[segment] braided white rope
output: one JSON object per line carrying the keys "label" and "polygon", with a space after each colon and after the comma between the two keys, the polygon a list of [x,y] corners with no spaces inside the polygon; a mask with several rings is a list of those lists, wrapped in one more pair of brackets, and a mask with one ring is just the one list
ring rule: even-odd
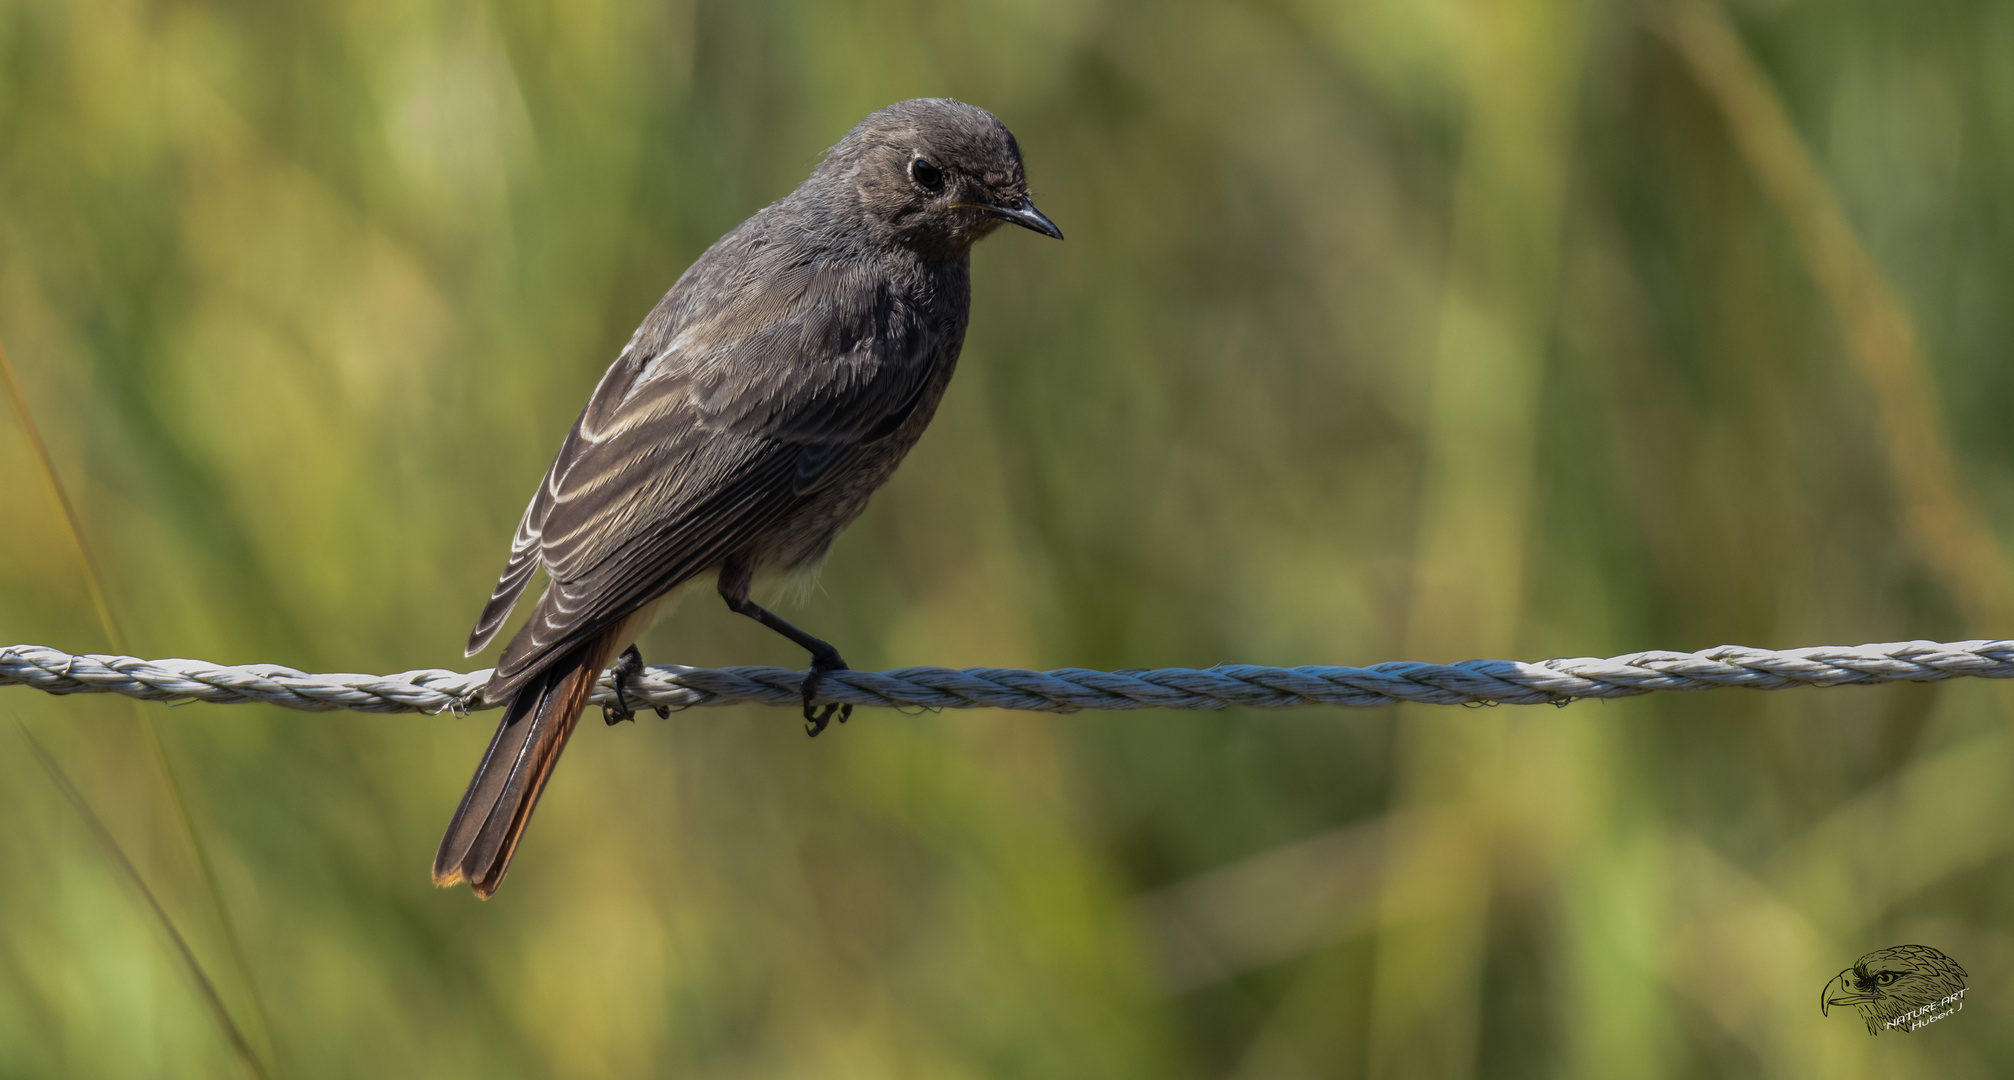
{"label": "braided white rope", "polygon": [[[1949,643],[1922,641],[1773,650],[1727,645],[1693,653],[1652,651],[1607,658],[1564,658],[1537,662],[1474,660],[1448,665],[1398,661],[1362,668],[1317,666],[1278,668],[1245,665],[1124,671],[909,668],[878,672],[830,672],[820,684],[820,700],[866,706],[944,708],[996,708],[1053,712],[1155,708],[1206,710],[1238,705],[1267,708],[1309,705],[1379,706],[1404,701],[1438,704],[1564,704],[1575,699],[1627,697],[1657,691],[1742,687],[1754,689],[1934,681],[1963,677],[2014,678],[2014,640],[1974,640]],[[39,645],[0,648],[0,685],[23,684],[54,694],[113,693],[154,701],[261,702],[305,711],[440,712],[492,707],[475,699],[491,673],[418,670],[389,675],[305,673],[276,665],[227,666],[186,659],[144,660],[126,656],[73,655]],[[626,696],[632,705],[799,704],[803,671],[752,666],[715,669],[654,665],[631,681]],[[604,672],[593,703],[613,702],[612,685]]]}

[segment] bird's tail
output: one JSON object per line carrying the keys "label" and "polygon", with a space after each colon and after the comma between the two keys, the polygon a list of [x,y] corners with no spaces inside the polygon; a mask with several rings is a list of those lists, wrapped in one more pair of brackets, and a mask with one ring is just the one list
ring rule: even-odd
{"label": "bird's tail", "polygon": [[594,689],[601,670],[613,652],[621,627],[601,635],[552,663],[515,694],[443,838],[433,869],[433,883],[444,888],[466,880],[478,896],[486,899],[497,890],[546,783]]}

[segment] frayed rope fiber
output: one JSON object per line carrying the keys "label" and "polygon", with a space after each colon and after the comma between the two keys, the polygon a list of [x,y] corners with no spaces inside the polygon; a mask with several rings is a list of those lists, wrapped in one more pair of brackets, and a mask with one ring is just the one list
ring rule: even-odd
{"label": "frayed rope fiber", "polygon": [[[1729,687],[1760,689],[2014,677],[2014,640],[1973,640],[1947,643],[1920,641],[1775,650],[1728,645],[1691,653],[1652,651],[1607,658],[1564,658],[1536,662],[1474,660],[1451,664],[1388,662],[1365,668],[1322,666],[1281,668],[1246,665],[1120,671],[908,668],[877,672],[844,670],[830,673],[820,682],[820,701],[884,707],[991,708],[1053,712],[1155,708],[1210,710],[1228,707],[1377,706],[1407,701],[1434,704],[1539,704]],[[457,712],[492,706],[475,698],[491,673],[418,670],[389,675],[308,673],[269,664],[230,666],[185,659],[145,660],[126,656],[74,655],[40,645],[0,648],[0,685],[19,684],[55,694],[110,693],[165,702],[264,703],[304,711]],[[653,665],[629,683],[626,696],[631,705],[683,707],[747,703],[797,707],[805,672],[759,665],[713,669]],[[613,704],[613,686],[605,672],[592,700],[596,704]]]}

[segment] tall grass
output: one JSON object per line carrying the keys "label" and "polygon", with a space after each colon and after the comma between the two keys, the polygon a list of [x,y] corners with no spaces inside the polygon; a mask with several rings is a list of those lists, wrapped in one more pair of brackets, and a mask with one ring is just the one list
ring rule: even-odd
{"label": "tall grass", "polygon": [[[853,120],[900,97],[947,93],[994,109],[1015,131],[1065,245],[1003,235],[980,247],[965,365],[924,443],[836,549],[819,589],[795,615],[862,665],[1152,666],[1593,654],[1738,642],[1770,646],[2006,634],[2014,226],[2003,195],[2014,160],[2014,18],[1994,3],[1207,2],[1050,4],[378,2],[307,5],[23,2],[0,8],[0,327],[130,651],[347,671],[452,666],[532,485],[592,384],[645,310],[707,243],[794,184]],[[2010,1064],[2010,728],[1992,687],[1953,685],[1662,697],[1565,708],[1077,717],[870,714],[813,743],[780,710],[710,710],[580,735],[495,903],[430,889],[424,867],[491,721],[153,707],[209,868],[193,855],[142,723],[116,702],[9,692],[5,704],[42,738],[208,969],[231,1016],[267,1014],[289,1075],[1279,1077],[1996,1075]],[[15,737],[0,743],[0,1059],[9,1075],[216,1075],[240,1066],[174,952]],[[0,640],[104,648],[92,588],[27,438],[0,418]],[[1973,972],[1966,1012],[1907,1038],[1876,1038],[1812,1001],[1827,977],[1870,949],[1933,944]],[[696,597],[640,644],[652,662],[799,663],[785,642]]]}

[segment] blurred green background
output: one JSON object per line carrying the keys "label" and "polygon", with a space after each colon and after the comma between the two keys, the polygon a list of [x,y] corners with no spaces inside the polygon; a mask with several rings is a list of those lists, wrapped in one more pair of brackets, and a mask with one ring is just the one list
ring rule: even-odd
{"label": "blurred green background", "polygon": [[[1038,198],[1070,240],[1003,234],[979,247],[965,366],[923,444],[835,550],[819,590],[793,614],[863,667],[1365,663],[2014,635],[2001,537],[2014,536],[2014,62],[2014,6],[1992,1],[1302,0],[1028,3],[7,0],[0,4],[0,334],[74,503],[129,653],[360,672],[482,665],[459,655],[526,498],[590,388],[648,307],[711,240],[794,185],[858,117],[900,98],[945,93],[993,109],[1020,137]],[[158,923],[30,754],[23,727],[49,746],[144,874],[271,1074],[577,1077],[1989,1077],[2014,1069],[2014,697],[1968,684],[1699,694],[1539,708],[1042,715],[866,712],[813,743],[790,710],[704,709],[615,729],[585,722],[496,901],[430,888],[427,865],[495,717],[389,717],[0,695],[0,1076],[244,1076],[245,1070]],[[0,641],[112,649],[28,441],[13,410],[0,410]],[[1965,1012],[1908,1037],[1867,1038],[1857,1016],[1819,1015],[1819,988],[1862,953],[1907,941],[1940,947],[1972,972]],[[642,643],[653,662],[802,664],[788,643],[696,596]],[[188,807],[180,812],[143,718],[151,718]]]}

